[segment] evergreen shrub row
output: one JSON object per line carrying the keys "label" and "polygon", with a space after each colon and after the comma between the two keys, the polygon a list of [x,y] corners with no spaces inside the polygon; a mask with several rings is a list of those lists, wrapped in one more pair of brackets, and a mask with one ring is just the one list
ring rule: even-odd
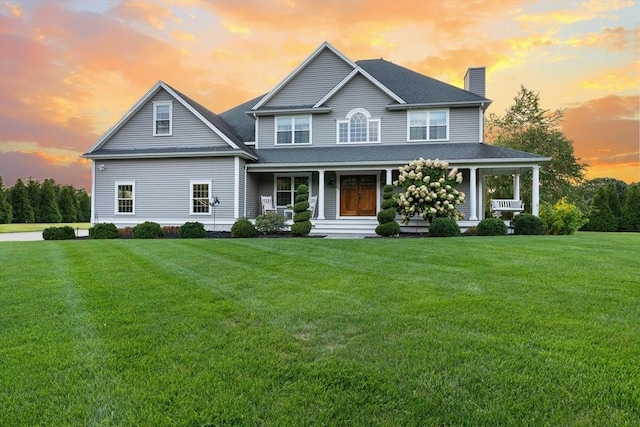
{"label": "evergreen shrub row", "polygon": [[70,240],[76,238],[75,231],[72,227],[68,226],[64,226],[60,227],[51,227],[44,229],[42,234],[44,240]]}

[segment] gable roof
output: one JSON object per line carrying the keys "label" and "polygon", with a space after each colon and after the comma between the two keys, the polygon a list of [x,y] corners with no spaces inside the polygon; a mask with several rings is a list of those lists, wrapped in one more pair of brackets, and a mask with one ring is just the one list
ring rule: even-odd
{"label": "gable roof", "polygon": [[254,141],[255,137],[255,120],[247,114],[253,105],[266,95],[262,95],[230,109],[218,115],[218,117],[225,121],[232,128],[242,141]]}
{"label": "gable roof", "polygon": [[227,143],[231,149],[244,151],[254,157],[252,150],[247,147],[231,127],[214,113],[192,99],[181,93],[162,81],[158,81],[155,85],[132,106],[119,121],[102,136],[82,157],[88,157],[93,153],[101,149],[112,136],[117,132],[138,112],[161,90],[163,89],[220,137],[223,141]]}
{"label": "gable roof", "polygon": [[334,95],[339,92],[342,87],[343,87],[357,75],[360,75],[364,77],[386,94],[400,104],[405,104],[405,101],[387,87],[381,83],[370,74],[360,67],[357,67],[313,106],[314,108],[322,106],[326,102]]}
{"label": "gable roof", "polygon": [[462,104],[466,103],[489,104],[491,100],[468,91],[424,75],[382,59],[356,60],[357,65],[366,71],[378,81],[399,96],[408,104],[422,105],[435,104]]}
{"label": "gable roof", "polygon": [[251,110],[255,110],[259,108],[272,98],[310,63],[325,50],[328,50],[332,52],[346,63],[354,69],[357,65],[329,43],[325,41],[304,61],[274,88],[262,98],[259,102],[255,104]]}

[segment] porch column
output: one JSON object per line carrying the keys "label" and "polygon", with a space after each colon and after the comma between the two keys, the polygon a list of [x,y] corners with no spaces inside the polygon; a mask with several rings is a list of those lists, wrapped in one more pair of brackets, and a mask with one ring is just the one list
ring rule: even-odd
{"label": "porch column", "polygon": [[537,166],[533,166],[532,183],[532,214],[538,217],[539,213],[539,166],[535,165]]}
{"label": "porch column", "polygon": [[478,212],[478,219],[483,219],[485,215],[485,200],[484,177],[484,173],[481,169],[478,174],[478,194],[477,196],[478,200],[478,204],[477,208]]}
{"label": "porch column", "polygon": [[394,169],[386,169],[386,185],[392,185],[392,170]]}
{"label": "porch column", "polygon": [[470,168],[470,192],[469,196],[470,204],[470,213],[469,220],[478,220],[477,213],[477,168]]}
{"label": "porch column", "polygon": [[519,173],[515,173],[513,177],[513,198],[516,200],[520,200],[520,175]]}
{"label": "porch column", "polygon": [[325,220],[324,203],[325,193],[324,195],[325,187],[325,170],[322,169],[318,170],[319,178],[319,184],[317,206],[318,211],[317,220]]}

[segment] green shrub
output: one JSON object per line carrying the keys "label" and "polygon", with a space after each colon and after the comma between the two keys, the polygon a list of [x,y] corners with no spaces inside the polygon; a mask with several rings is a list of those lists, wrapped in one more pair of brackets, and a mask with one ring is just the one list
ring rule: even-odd
{"label": "green shrub", "polygon": [[233,225],[231,228],[231,236],[235,238],[245,238],[256,237],[257,231],[253,223],[249,219],[245,218],[239,218]]}
{"label": "green shrub", "polygon": [[307,210],[305,210],[305,211],[297,213],[293,216],[293,221],[296,222],[310,221],[312,215],[311,211]]}
{"label": "green shrub", "polygon": [[162,228],[160,224],[153,222],[147,221],[133,227],[132,231],[134,239],[153,239],[163,237],[164,233]]}
{"label": "green shrub", "polygon": [[383,201],[381,205],[382,210],[378,212],[377,217],[379,224],[375,230],[376,234],[387,237],[398,235],[400,232],[400,227],[396,220],[396,208],[395,210],[396,203],[394,199],[394,187],[390,185],[385,185],[383,188]]}
{"label": "green shrub", "polygon": [[429,228],[429,236],[434,237],[456,237],[461,235],[459,227],[457,223],[454,219],[450,218],[446,218],[436,218],[430,223]]}
{"label": "green shrub", "polygon": [[505,223],[501,219],[495,218],[488,218],[481,220],[477,227],[477,236],[499,236],[508,234],[508,229]]}
{"label": "green shrub", "polygon": [[547,234],[547,225],[545,221],[537,216],[528,213],[524,213],[517,216],[512,222],[514,229],[514,234],[519,235],[543,235]]}
{"label": "green shrub", "polygon": [[118,238],[118,230],[116,226],[112,223],[101,223],[95,225],[89,229],[89,239],[113,239]]}
{"label": "green shrub", "polygon": [[179,238],[206,238],[206,231],[203,224],[199,222],[186,222],[179,228],[178,233]]}
{"label": "green shrub", "polygon": [[281,233],[285,229],[286,225],[286,219],[275,211],[271,211],[259,216],[256,219],[256,224],[255,224],[257,231],[266,234],[270,234]]}
{"label": "green shrub", "polygon": [[577,207],[571,203],[567,203],[565,198],[561,198],[553,207],[547,203],[541,203],[540,217],[545,220],[549,229],[549,233],[555,235],[569,235],[574,233],[588,221]]}
{"label": "green shrub", "polygon": [[310,221],[302,221],[300,222],[294,222],[291,227],[291,233],[296,236],[305,236],[309,234],[311,230],[312,226],[312,225]]}
{"label": "green shrub", "polygon": [[51,227],[44,229],[42,234],[44,240],[68,240],[76,238],[75,231],[72,227],[68,226],[64,226],[60,227]]}
{"label": "green shrub", "polygon": [[612,183],[597,189],[593,199],[589,216],[588,229],[592,231],[609,232],[614,232],[618,230],[618,217],[615,212],[616,208],[619,210],[619,202],[616,191]]}
{"label": "green shrub", "polygon": [[378,235],[385,237],[393,236],[397,236],[400,232],[398,222],[392,222],[380,224],[376,227],[375,232]]}
{"label": "green shrub", "polygon": [[621,211],[620,229],[624,231],[633,231],[637,232],[640,231],[640,184],[633,184],[626,188],[624,199]]}
{"label": "green shrub", "polygon": [[303,185],[298,186],[293,209],[295,213],[293,220],[294,222],[290,229],[293,236],[302,236],[307,235],[311,232],[312,225],[309,220],[311,217],[311,212],[308,211],[309,206],[308,197],[309,197],[307,185],[301,184]]}
{"label": "green shrub", "polygon": [[384,209],[380,211],[379,211],[377,215],[377,219],[380,224],[390,223],[391,222],[395,222],[396,214],[395,209]]}

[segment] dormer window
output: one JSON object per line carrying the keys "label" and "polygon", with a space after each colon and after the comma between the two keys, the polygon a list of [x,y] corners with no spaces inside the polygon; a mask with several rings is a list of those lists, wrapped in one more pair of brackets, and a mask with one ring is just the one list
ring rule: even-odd
{"label": "dormer window", "polygon": [[346,116],[346,120],[341,120],[337,122],[337,139],[338,143],[380,143],[380,119],[373,119],[368,111],[359,107],[350,111]]}
{"label": "dormer window", "polygon": [[408,141],[444,141],[449,139],[449,110],[428,110],[426,111],[408,111]]}
{"label": "dormer window", "polygon": [[172,135],[172,102],[168,101],[164,102],[153,102],[154,121],[153,136],[168,136]]}

